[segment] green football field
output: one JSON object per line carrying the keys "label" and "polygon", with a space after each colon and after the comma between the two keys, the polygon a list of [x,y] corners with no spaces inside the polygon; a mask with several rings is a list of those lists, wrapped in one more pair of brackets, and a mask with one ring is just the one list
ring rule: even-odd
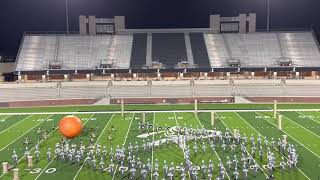
{"label": "green football field", "polygon": [[[154,125],[148,130],[139,128],[139,124],[143,123],[143,112],[126,112],[122,117],[120,112],[104,111],[101,107],[96,111],[92,108],[83,108],[80,113],[79,108],[65,107],[65,111],[70,113],[63,113],[63,106],[55,111],[52,107],[47,112],[34,108],[33,112],[42,112],[33,114],[31,109],[27,110],[25,114],[18,114],[22,109],[14,110],[0,110],[7,113],[0,113],[0,162],[8,162],[12,165],[12,155],[14,149],[19,157],[18,166],[20,179],[66,180],[79,179],[128,179],[130,172],[126,171],[124,176],[118,171],[119,165],[115,163],[115,174],[107,171],[94,170],[82,160],[81,164],[61,160],[55,157],[54,150],[55,145],[60,142],[62,137],[56,127],[62,117],[72,114],[81,118],[85,128],[80,136],[70,141],[78,146],[81,138],[84,144],[89,144],[90,134],[95,133],[94,144],[107,147],[108,153],[111,147],[115,150],[118,145],[128,147],[129,143],[137,143],[141,145],[144,139],[148,139],[153,142],[165,137],[164,131],[156,132],[155,127],[174,127],[178,126],[190,128],[212,130],[213,128],[224,133],[236,129],[240,131],[241,135],[246,134],[249,139],[252,134],[257,139],[259,133],[263,137],[278,139],[286,135],[288,143],[295,145],[298,155],[298,162],[297,167],[290,169],[287,166],[282,174],[279,165],[282,156],[275,147],[270,149],[276,156],[276,167],[274,173],[275,179],[318,179],[320,175],[320,111],[302,111],[303,105],[297,105],[296,108],[302,108],[295,111],[282,111],[277,113],[282,115],[282,131],[277,128],[277,119],[273,119],[273,114],[269,106],[255,111],[253,107],[243,107],[248,111],[233,110],[227,111],[222,108],[215,109],[215,122],[213,127],[211,123],[211,112],[198,112],[196,116],[194,112],[174,111],[145,112],[145,122]],[[153,172],[155,161],[158,159],[160,179],[163,175],[163,163],[165,159],[169,165],[173,162],[176,167],[185,162],[183,149],[177,144],[171,143],[153,147],[145,151],[141,148],[135,154],[144,164],[150,159]],[[225,152],[218,143],[214,151],[207,140],[203,141],[207,148],[205,153],[193,154],[194,140],[189,140],[188,144],[191,150],[190,158],[194,166],[201,166],[203,159],[207,165],[211,159],[214,166],[214,180],[218,175],[218,164],[220,160],[226,168],[227,155],[231,158],[235,155],[229,148],[228,142]],[[33,156],[36,143],[40,139],[40,159],[38,163],[34,159],[32,168],[27,166],[27,162],[24,156],[25,148],[24,142],[27,136],[29,140],[28,149]],[[268,175],[266,149],[262,161],[259,156],[253,157],[259,167],[256,179],[265,179]],[[225,169],[225,179],[234,179],[233,170]],[[0,179],[12,179],[14,174],[10,171],[6,174],[0,174]],[[39,127],[48,132],[47,140],[37,133]],[[48,148],[52,149],[52,159],[48,161],[46,153]],[[242,153],[239,145],[235,153],[240,158]],[[104,167],[108,167],[110,163],[110,157],[107,156]],[[242,180],[242,165],[240,162],[238,168]],[[175,179],[180,179],[180,174],[176,169]],[[250,169],[248,179],[254,179],[253,174]],[[140,172],[136,172],[135,179],[141,179]],[[203,176],[199,170],[199,179],[208,178]],[[146,179],[155,179],[149,173]],[[192,175],[187,172],[187,179],[191,179]],[[251,151],[250,142],[246,150]],[[171,134],[178,134],[174,130]],[[307,109],[313,109],[310,105]],[[316,104],[314,109],[319,108]],[[202,145],[201,140],[197,143]]]}

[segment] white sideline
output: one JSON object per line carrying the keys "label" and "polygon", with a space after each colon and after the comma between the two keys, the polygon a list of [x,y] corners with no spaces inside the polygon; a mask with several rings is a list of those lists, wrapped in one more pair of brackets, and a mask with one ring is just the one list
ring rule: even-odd
{"label": "white sideline", "polygon": [[[121,113],[121,111],[93,111],[89,112],[44,112],[24,113],[0,113],[0,115],[35,115],[40,114],[38,115],[45,114],[90,114],[94,113],[96,114]],[[231,110],[197,110],[197,112],[273,112],[273,109],[233,109]],[[194,110],[167,110],[163,111],[159,110],[157,111],[147,110],[145,111],[125,111],[125,113],[140,113],[144,112],[149,113],[159,113],[164,112],[162,113],[179,112],[190,112],[194,113]],[[291,111],[297,112],[295,111],[305,112],[320,111],[320,109],[279,109],[276,111],[281,112],[293,112]]]}

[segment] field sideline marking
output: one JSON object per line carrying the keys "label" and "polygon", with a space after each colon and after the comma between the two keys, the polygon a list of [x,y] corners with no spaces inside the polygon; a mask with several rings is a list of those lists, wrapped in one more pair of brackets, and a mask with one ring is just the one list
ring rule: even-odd
{"label": "field sideline marking", "polygon": [[10,141],[12,142],[8,144],[0,150],[1,151],[3,151],[5,149],[17,140],[19,139],[31,131],[35,128],[42,124],[48,119],[52,116],[54,115],[52,114],[53,115],[49,115],[49,116],[45,118],[45,120],[38,124],[33,127],[26,132],[21,135],[13,140],[14,141]]}
{"label": "field sideline marking", "polygon": [[[154,145],[152,145],[152,154],[151,169],[151,178],[150,176],[151,180],[153,179],[153,168],[154,154]],[[156,131],[154,129],[155,125],[155,116],[156,118],[155,113],[154,111],[153,116],[153,132],[154,132]],[[153,133],[153,138],[152,142],[154,143],[154,133]],[[157,130],[158,132],[158,129]]]}
{"label": "field sideline marking", "polygon": [[[19,124],[28,118],[32,116],[33,115],[30,115],[21,120],[11,126],[0,132],[1,135],[3,133],[15,126]],[[5,118],[3,119],[6,119],[12,116],[13,115],[10,115]]]}
{"label": "field sideline marking", "polygon": [[[298,170],[306,177],[310,180],[310,179],[301,169],[297,167]],[[302,144],[295,139],[293,138],[289,135],[289,137],[293,139],[303,146]],[[263,117],[263,119],[264,119],[270,123],[271,124],[267,119]],[[283,157],[287,160],[289,159],[285,156]],[[256,112],[257,115],[262,116],[261,114],[257,113]],[[288,135],[287,133],[282,130],[281,131]],[[279,152],[277,148],[273,148],[277,150],[275,151],[278,151]],[[243,119],[240,115],[237,116],[239,116]],[[249,123],[248,124],[252,127]],[[258,132],[257,129],[256,131]],[[271,143],[270,141],[269,144]],[[259,134],[261,134],[260,132]]]}
{"label": "field sideline marking", "polygon": [[[107,124],[105,126],[103,130],[100,134],[94,145],[95,146],[98,142],[99,138],[100,139],[104,132],[106,128],[109,124],[114,116],[114,115],[113,113],[109,120]],[[82,169],[84,165],[87,160],[87,158],[86,158],[81,166],[74,177],[73,180],[75,180]]]}
{"label": "field sideline marking", "polygon": [[[199,123],[202,128],[204,129],[204,127],[197,115],[196,113],[195,116]],[[221,160],[221,159],[215,149],[214,150],[214,151],[219,160],[220,162]],[[226,175],[228,178],[230,180],[230,177],[228,173],[224,167],[224,170],[226,174]]]}
{"label": "field sideline marking", "polygon": [[[40,173],[35,179],[36,180],[41,176],[41,175],[49,166],[56,158],[56,155],[47,165],[44,169],[43,167],[43,169]],[[86,122],[85,122],[83,126],[84,126],[88,123],[87,122],[91,121],[90,120],[94,115],[94,114],[90,116]]]}
{"label": "field sideline marking", "polygon": [[[123,145],[125,145],[129,132],[131,128],[132,123],[135,116],[135,113],[133,113],[129,127],[126,135],[125,138]],[[114,174],[113,172],[112,180],[113,180],[117,171],[118,167],[118,163],[117,162],[115,169]]]}
{"label": "field sideline marking", "polygon": [[[40,114],[38,115],[45,114],[94,114],[108,114],[121,113],[121,111],[89,111],[87,112],[46,112],[22,113],[0,113],[0,115],[33,115]],[[198,112],[273,112],[273,109],[237,109],[221,110],[213,109],[211,110],[198,110]],[[139,113],[144,112],[148,113],[159,112],[167,113],[176,112],[190,112],[194,113],[194,110],[164,110],[166,111],[158,110],[143,110],[139,111],[135,110],[133,111],[126,111],[126,113]],[[297,111],[304,112],[309,112],[320,111],[320,109],[279,109],[276,111],[281,112],[288,112],[292,111],[296,112]]]}
{"label": "field sideline marking", "polygon": [[[308,150],[313,154],[319,158],[320,158],[320,156],[315,153],[308,148],[299,141],[298,140],[294,138],[285,131],[284,130],[280,130],[283,132],[289,136],[289,137],[293,139],[301,145]],[[270,121],[264,118],[262,119],[264,119],[270,124],[275,127],[278,128],[277,126],[270,122],[268,122]],[[256,113],[259,115],[261,114]]]}
{"label": "field sideline marking", "polygon": [[286,116],[282,114],[284,117],[292,122],[297,125],[309,132],[316,136],[318,138],[320,138],[320,136],[309,130],[298,123],[294,121]]}
{"label": "field sideline marking", "polygon": [[[174,117],[176,122],[176,125],[179,126],[176,116],[176,112],[172,112],[174,113]],[[184,148],[182,148],[184,158],[185,160],[185,152]],[[188,170],[188,174],[190,180],[191,179],[190,170]],[[180,132],[179,134],[179,139],[180,137]],[[187,145],[187,144],[186,143],[186,145]]]}
{"label": "field sideline marking", "polygon": [[[257,164],[257,162],[251,155],[246,148],[247,155],[248,154],[253,161],[259,166],[259,168],[263,173],[266,177],[267,179],[269,177],[259,164],[258,162]],[[223,121],[217,113],[217,115],[218,117],[222,123],[228,130],[230,133],[234,135],[232,131],[230,131],[230,129]],[[255,131],[259,134],[260,134],[257,130]],[[255,130],[252,126],[249,127],[253,128]],[[236,114],[239,116],[237,112]],[[247,121],[246,123],[248,124]]]}
{"label": "field sideline marking", "polygon": [[[309,115],[304,114],[300,112],[295,112],[303,116],[304,116],[308,117],[306,118],[309,119],[317,123],[318,124],[320,124],[320,122],[319,122],[315,120],[314,119],[314,118],[309,117]],[[316,111],[316,113],[317,113],[317,112]]]}

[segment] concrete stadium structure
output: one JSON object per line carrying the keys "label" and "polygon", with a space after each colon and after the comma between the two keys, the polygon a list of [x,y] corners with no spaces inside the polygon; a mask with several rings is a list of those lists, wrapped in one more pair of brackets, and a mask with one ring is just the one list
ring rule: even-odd
{"label": "concrete stadium structure", "polygon": [[320,102],[320,77],[320,54],[319,45],[312,30],[257,32],[256,27],[256,13],[241,14],[236,17],[222,17],[218,15],[210,15],[209,28],[167,29],[126,29],[125,16],[117,16],[113,18],[98,18],[94,16],[79,16],[79,32],[66,33],[26,32],[23,37],[15,64],[13,68],[19,79],[14,83],[0,84],[0,107],[33,105],[82,104],[117,104],[124,99],[126,103],[189,103],[196,99],[201,103],[260,102],[269,102],[276,100],[283,102]]}
{"label": "concrete stadium structure", "polygon": [[253,77],[284,78],[303,78],[307,76],[318,78],[320,63],[320,55],[319,46],[312,30],[298,31],[266,32],[256,32],[256,13],[242,14],[236,17],[222,17],[218,15],[210,15],[209,28],[169,29],[126,29],[125,17],[119,16],[112,18],[102,18],[79,16],[79,32],[68,34],[36,33],[25,33],[20,48],[15,67],[19,82],[34,80],[44,82],[58,80],[71,81],[75,79],[97,80],[102,79],[112,80],[119,79],[144,80],[150,79],[184,79],[189,77],[200,78],[228,78],[240,75]]}

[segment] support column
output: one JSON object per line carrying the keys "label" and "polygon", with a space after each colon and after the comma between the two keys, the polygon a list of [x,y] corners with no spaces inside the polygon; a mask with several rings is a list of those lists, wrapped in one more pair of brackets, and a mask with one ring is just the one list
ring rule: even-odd
{"label": "support column", "polygon": [[209,74],[205,72],[204,74],[204,78],[207,79],[208,75]]}
{"label": "support column", "polygon": [[299,79],[300,77],[300,72],[295,72],[295,79]]}
{"label": "support column", "polygon": [[158,80],[161,80],[161,73],[159,72],[158,71],[157,76]]}
{"label": "support column", "polygon": [[68,81],[67,82],[70,80],[69,75],[70,74],[64,74],[64,81]]}
{"label": "support column", "polygon": [[45,82],[43,83],[47,82],[47,80],[46,75],[42,75],[42,82]]}
{"label": "support column", "polygon": [[89,24],[89,35],[96,35],[96,17],[94,16],[89,16],[88,20]]}
{"label": "support column", "polygon": [[86,74],[86,79],[87,81],[91,81],[91,74]]}
{"label": "support column", "polygon": [[83,15],[80,15],[79,18],[79,29],[80,35],[87,35],[87,17]]}
{"label": "support column", "polygon": [[226,75],[226,79],[230,79],[230,72],[227,72]]}
{"label": "support column", "polygon": [[210,27],[213,31],[215,33],[220,33],[221,29],[221,24],[220,26],[221,21],[220,20],[221,18],[219,14],[215,14],[217,15],[210,15]]}
{"label": "support column", "polygon": [[273,113],[273,118],[276,118],[277,116],[277,100],[274,100],[274,104]]}
{"label": "support column", "polygon": [[18,75],[18,82],[21,83],[22,83],[22,76],[20,75]]}
{"label": "support column", "polygon": [[115,77],[113,73],[111,74],[111,78],[113,81],[114,77]]}
{"label": "support column", "polygon": [[28,80],[28,75],[24,75],[24,82],[27,82]]}
{"label": "support column", "polygon": [[184,75],[184,73],[180,73],[179,76],[180,79],[183,79]]}
{"label": "support column", "polygon": [[254,79],[255,75],[255,72],[251,72],[251,79]]}
{"label": "support column", "polygon": [[4,82],[5,78],[4,80],[4,76],[0,75],[0,82]]}
{"label": "support column", "polygon": [[146,56],[146,66],[150,68],[152,67],[152,35],[153,34],[149,33],[147,35],[147,41]]}
{"label": "support column", "polygon": [[277,72],[273,72],[273,79],[277,79]]}
{"label": "support column", "polygon": [[249,33],[253,33],[256,32],[256,13],[249,13]]}
{"label": "support column", "polygon": [[246,33],[246,23],[247,15],[245,14],[240,14],[239,17],[239,33],[243,34]]}
{"label": "support column", "polygon": [[136,80],[137,80],[137,76],[138,77],[136,73],[133,73],[133,79]]}

